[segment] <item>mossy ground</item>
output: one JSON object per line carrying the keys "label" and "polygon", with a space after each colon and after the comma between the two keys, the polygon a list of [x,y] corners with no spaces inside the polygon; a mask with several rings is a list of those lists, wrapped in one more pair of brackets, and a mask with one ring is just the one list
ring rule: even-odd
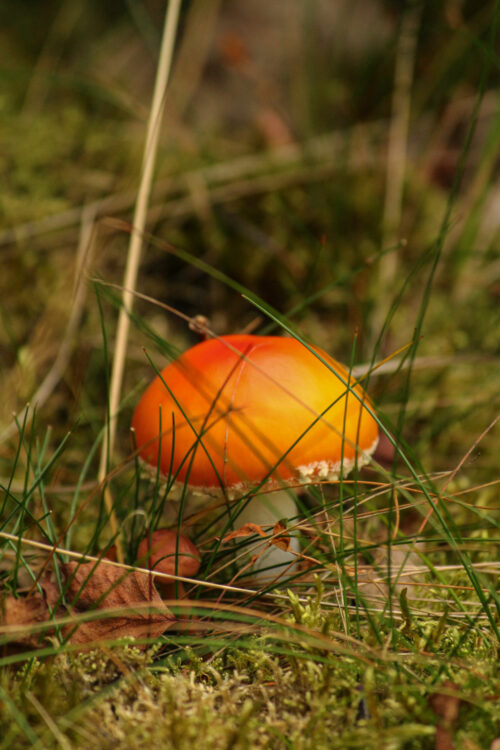
{"label": "mossy ground", "polygon": [[[265,747],[310,749],[317,748],[434,748],[437,725],[443,722],[431,705],[436,694],[460,698],[459,718],[450,726],[457,748],[486,748],[497,735],[500,718],[498,691],[498,649],[486,636],[466,634],[463,628],[447,628],[438,635],[435,621],[416,623],[403,639],[405,648],[396,651],[361,643],[348,656],[345,651],[336,653],[336,640],[333,634],[327,648],[304,648],[299,638],[282,640],[276,632],[247,639],[243,647],[222,648],[208,659],[200,659],[191,647],[180,648],[175,638],[168,638],[146,654],[132,644],[76,655],[62,654],[41,662],[33,658],[21,670],[4,672],[1,689],[4,701],[1,726],[4,739],[2,747],[30,747],[34,738],[44,747],[109,748],[116,746],[133,749],[146,745],[185,749],[192,747],[237,748]],[[325,620],[317,600],[312,607],[316,626],[325,632]],[[307,620],[311,615],[310,604],[298,611]],[[395,635],[389,628],[383,636],[390,639]],[[433,655],[424,647],[433,641]],[[174,646],[175,654],[165,655]]]}

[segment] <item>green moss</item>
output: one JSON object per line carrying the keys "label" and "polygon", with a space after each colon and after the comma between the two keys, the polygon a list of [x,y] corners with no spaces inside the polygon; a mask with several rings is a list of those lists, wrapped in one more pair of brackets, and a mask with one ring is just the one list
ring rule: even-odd
{"label": "green moss", "polygon": [[[440,688],[425,677],[430,665],[421,659],[403,658],[390,669],[381,662],[370,668],[355,659],[332,657],[320,664],[305,658],[285,657],[259,650],[257,640],[251,648],[243,650],[226,649],[215,666],[211,664],[170,668],[154,650],[144,654],[131,644],[106,652],[93,651],[77,656],[62,655],[44,663],[34,662],[16,672],[3,670],[2,689],[46,748],[59,747],[56,734],[43,717],[49,715],[74,748],[103,749],[117,747],[133,750],[146,746],[186,750],[192,746],[220,748],[293,748],[299,750],[318,748],[392,748],[404,750],[433,748],[437,719],[429,704],[429,697]],[[454,730],[457,737],[487,747],[494,737],[500,716],[500,707],[491,700],[498,685],[494,662],[483,663],[481,680],[463,661],[453,668],[453,678],[463,700]],[[13,719],[12,706],[1,704],[0,729],[15,747],[29,747],[25,732]]]}

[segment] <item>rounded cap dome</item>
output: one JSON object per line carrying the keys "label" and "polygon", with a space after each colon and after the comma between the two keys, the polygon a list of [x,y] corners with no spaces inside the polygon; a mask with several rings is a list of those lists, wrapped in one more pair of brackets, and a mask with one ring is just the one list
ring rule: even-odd
{"label": "rounded cap dome", "polygon": [[175,475],[177,483],[187,482],[193,489],[239,491],[266,481],[266,487],[277,487],[285,483],[310,483],[321,480],[338,478],[342,461],[344,475],[357,463],[362,466],[378,441],[378,427],[367,407],[373,412],[373,406],[362,388],[350,379],[351,391],[347,391],[348,371],[319,348],[313,348],[318,356],[293,338],[231,335],[199,343],[165,368],[147,389],[136,408],[132,422],[137,446],[142,460],[156,467],[159,461],[161,473]]}
{"label": "rounded cap dome", "polygon": [[164,528],[155,530],[151,535],[147,535],[141,542],[137,550],[137,562],[144,567],[148,567],[152,570],[169,575],[178,575],[188,577],[194,577],[200,568],[200,554],[192,541],[182,534],[178,536],[174,530]]}

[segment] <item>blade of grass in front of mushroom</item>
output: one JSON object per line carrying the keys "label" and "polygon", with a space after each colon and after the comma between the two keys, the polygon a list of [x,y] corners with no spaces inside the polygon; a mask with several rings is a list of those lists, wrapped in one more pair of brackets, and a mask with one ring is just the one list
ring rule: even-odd
{"label": "blade of grass in front of mushroom", "polygon": [[[147,357],[156,374],[162,381],[164,386],[178,408],[194,436],[194,441],[190,450],[181,462],[174,475],[169,475],[168,480],[171,487],[175,482],[177,477],[182,470],[185,462],[188,462],[186,476],[183,482],[181,501],[178,517],[178,530],[180,530],[191,470],[196,452],[200,446],[203,450],[213,470],[220,487],[225,506],[225,512],[211,524],[215,525],[223,516],[226,520],[221,537],[222,539],[230,528],[234,527],[234,521],[240,510],[241,504],[245,499],[246,495],[238,504],[230,503],[226,495],[223,481],[219,474],[208,449],[203,442],[204,432],[208,430],[211,424],[209,421],[212,413],[223,390],[223,386],[212,398],[212,402],[200,428],[194,426],[183,406],[164,379],[161,373],[146,352]],[[219,539],[213,549],[207,564],[209,569],[213,563],[216,555],[219,551],[220,543]],[[158,449],[158,473],[160,464],[161,453]],[[217,420],[223,418],[223,414],[215,417]],[[203,374],[198,373],[198,378]]]}
{"label": "blade of grass in front of mushroom", "polygon": [[[204,270],[211,271],[213,271],[214,270],[209,267],[207,268],[205,265]],[[219,276],[219,274],[217,273],[214,274],[217,276]],[[199,263],[194,263],[197,265],[199,265]],[[188,256],[189,256],[189,254],[185,254]],[[191,258],[188,259],[191,260]],[[195,261],[197,260],[195,259],[194,259]],[[226,280],[225,278],[224,280]],[[277,322],[279,322],[278,320]],[[183,252],[184,254],[184,251]]]}
{"label": "blade of grass in front of mushroom", "polygon": [[[355,465],[352,490],[353,500],[352,504],[353,512],[353,535],[356,545],[358,544],[358,505],[357,500],[359,493],[358,485],[357,481],[358,477],[358,467]],[[341,470],[339,478],[339,520],[343,519],[344,513],[343,503],[344,497],[343,457],[342,459]],[[349,587],[353,586],[355,592],[359,593],[358,578],[358,558],[362,551],[354,550],[354,575],[348,577],[353,579],[353,584],[349,583]],[[348,373],[348,384],[350,387],[351,374],[355,364],[356,358],[356,354],[357,334],[354,334]],[[356,630],[358,638],[361,637],[360,617],[358,608],[359,596],[355,596],[356,616]],[[359,435],[361,424],[361,420],[359,420],[356,439],[356,443],[359,444]],[[343,435],[345,433],[345,424],[347,417],[347,404],[344,415]],[[343,585],[343,595],[345,601],[348,594],[347,587]],[[341,521],[341,534],[343,537],[343,521]],[[367,397],[365,389],[363,391],[363,399]],[[363,602],[364,609],[367,610],[366,603]],[[344,450],[344,440],[341,448]],[[366,403],[363,401],[363,408]]]}
{"label": "blade of grass in front of mushroom", "polygon": [[[283,461],[284,456],[281,460]],[[293,395],[293,394],[292,393],[292,395]],[[261,437],[261,439],[262,439],[262,438]],[[267,437],[267,439],[268,439],[268,438]]]}
{"label": "blade of grass in front of mushroom", "polygon": [[[158,457],[155,478],[155,484],[151,512],[151,522],[149,532],[149,538],[151,542],[153,532],[161,519],[162,514],[169,493],[175,483],[175,479],[173,471],[173,461],[175,453],[175,442],[176,428],[174,414],[171,415],[171,425],[172,445],[170,455],[170,462],[168,472],[163,478],[161,468],[162,446],[162,440],[163,436],[162,423],[163,413],[161,407],[159,407],[158,453]],[[178,562],[179,564],[179,543],[181,528],[183,521],[186,502],[188,481],[190,470],[190,466],[187,472],[186,479],[183,486],[179,503],[179,509],[177,515],[177,538],[175,554],[175,565],[174,572],[175,576],[179,576]],[[163,493],[163,497],[157,507],[156,502],[159,492],[161,481],[167,479],[167,485]],[[178,581],[174,580],[176,597],[178,598]],[[191,464],[194,457],[194,450],[191,459]],[[168,418],[168,414],[165,414],[165,418]]]}
{"label": "blade of grass in front of mushroom", "polygon": [[[451,546],[455,551],[462,563],[481,601],[492,626],[499,639],[500,633],[497,628],[494,616],[490,609],[486,598],[483,593],[478,577],[467,554],[461,547],[461,537],[458,529],[447,511],[446,506],[442,501],[438,489],[434,487],[436,499],[435,503],[427,487],[421,481],[413,466],[394,438],[390,434],[386,433],[394,448],[422,490],[430,506],[434,511],[439,522]],[[247,297],[255,306],[282,326],[288,333],[296,338],[305,346],[314,352],[304,339],[299,336],[282,318],[275,315],[268,306],[257,301],[251,297]],[[500,610],[500,599],[497,593],[490,587],[491,593],[498,609]],[[366,407],[379,424],[380,429],[384,432],[384,427],[377,415]],[[349,387],[349,392],[359,398],[353,389]],[[315,354],[328,367],[328,363],[324,362],[320,356]]]}
{"label": "blade of grass in front of mushroom", "polygon": [[[345,441],[344,437],[346,432],[348,396],[345,403],[341,433],[342,433],[340,465],[339,480],[339,517],[339,553],[337,558],[335,549],[332,549],[332,553],[337,564],[339,564],[341,569],[340,583],[341,599],[345,608],[347,603],[349,594],[348,588],[349,586],[344,563],[344,471]],[[353,337],[353,343],[351,349],[351,355],[347,372],[347,388],[349,391],[351,384],[351,375],[355,360],[356,352],[357,332]],[[357,486],[356,482],[357,470],[357,453],[355,459],[353,493],[356,498],[357,492]],[[353,533],[356,540],[357,538],[357,527],[356,502],[354,502],[354,526]],[[350,620],[348,616],[344,616],[344,621],[347,633],[350,633]],[[356,586],[357,578],[357,555],[355,552],[354,559],[355,568],[354,573],[354,581]],[[359,617],[356,608],[356,626],[359,637]],[[359,444],[359,425],[358,428],[358,433],[356,442]]]}

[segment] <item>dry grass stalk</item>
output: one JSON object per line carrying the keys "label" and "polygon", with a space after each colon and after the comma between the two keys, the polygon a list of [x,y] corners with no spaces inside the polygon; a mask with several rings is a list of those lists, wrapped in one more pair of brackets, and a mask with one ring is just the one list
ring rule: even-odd
{"label": "dry grass stalk", "polygon": [[[181,0],[170,0],[165,18],[165,22],[152,102],[148,123],[140,182],[134,214],[124,279],[124,289],[122,297],[122,307],[119,315],[111,377],[109,398],[108,429],[104,436],[98,475],[99,482],[103,481],[106,475],[109,458],[113,451],[116,429],[116,418],[120,398],[129,329],[129,315],[133,305],[133,295],[127,290],[135,288],[140,261],[142,246],[142,234],[145,228],[160,130],[165,104],[166,91],[169,78],[178,22]],[[109,489],[105,487],[105,501],[112,531],[116,539],[118,560],[123,561],[123,555],[117,522]]]}

